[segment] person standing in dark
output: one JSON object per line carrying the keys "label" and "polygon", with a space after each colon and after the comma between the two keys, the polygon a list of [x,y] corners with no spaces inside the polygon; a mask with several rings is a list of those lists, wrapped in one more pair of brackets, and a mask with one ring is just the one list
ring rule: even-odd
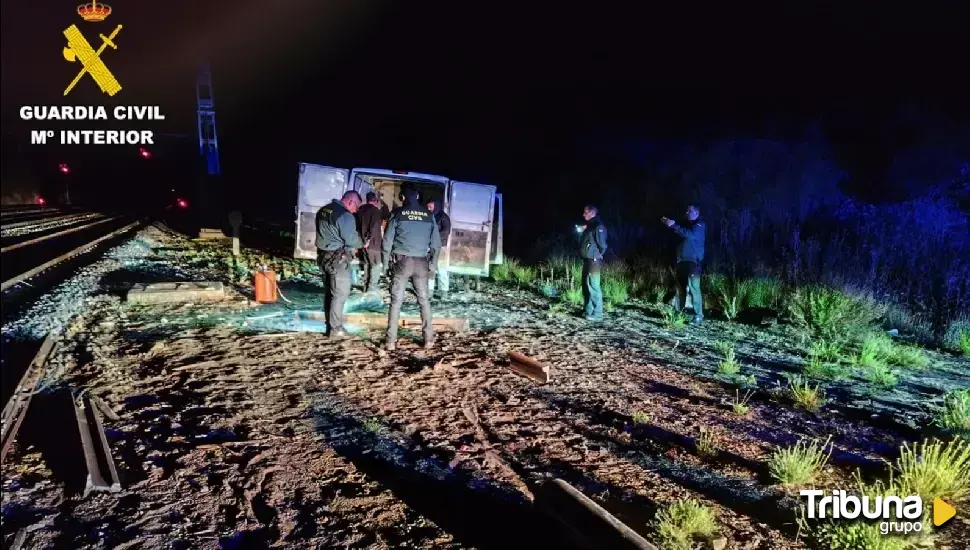
{"label": "person standing in dark", "polygon": [[382,272],[381,258],[382,242],[382,212],[380,208],[380,202],[375,193],[371,192],[366,195],[367,203],[361,206],[356,215],[360,234],[363,242],[363,252],[362,256],[364,272],[364,290],[368,293],[379,292],[379,279]]}
{"label": "person standing in dark", "polygon": [[584,208],[583,215],[587,225],[576,227],[581,231],[580,242],[580,253],[583,259],[582,279],[585,307],[585,318],[589,321],[601,321],[603,317],[603,297],[601,283],[601,272],[607,247],[607,230],[598,215],[598,208],[593,205],[588,205]]}
{"label": "person standing in dark", "polygon": [[[441,205],[441,201],[433,199],[427,201],[426,207],[434,215],[440,238],[442,251],[447,251],[448,240],[451,232],[451,223],[450,218]],[[440,269],[438,264],[440,260],[440,254],[439,257],[432,267],[434,274],[433,278],[429,278],[429,290],[435,293],[435,297],[443,301],[447,300],[449,289],[449,275],[447,271],[447,267]]]}
{"label": "person standing in dark", "polygon": [[694,314],[693,325],[700,325],[703,320],[703,304],[701,290],[701,275],[705,249],[706,226],[700,215],[699,208],[695,205],[689,205],[686,211],[687,222],[682,226],[669,218],[663,217],[662,222],[676,233],[680,238],[676,252],[676,272],[677,296],[675,300],[675,307],[678,311],[682,311],[686,304],[686,295],[690,293]]}
{"label": "person standing in dark", "polygon": [[425,349],[430,349],[434,342],[432,315],[428,294],[429,285],[428,281],[432,266],[436,265],[441,246],[440,235],[432,213],[419,202],[416,190],[408,189],[403,192],[403,206],[393,212],[385,233],[382,250],[384,263],[388,265],[392,275],[391,298],[385,347],[390,351],[395,350],[400,312],[407,283],[412,282],[420,308]]}
{"label": "person standing in dark", "polygon": [[355,191],[348,191],[338,200],[333,201],[319,210],[316,217],[317,234],[316,239],[316,246],[318,250],[318,264],[324,279],[325,291],[324,306],[327,316],[328,332],[331,338],[347,337],[343,324],[343,309],[351,290],[350,263],[357,249],[362,246],[354,216],[361,203],[361,196]]}

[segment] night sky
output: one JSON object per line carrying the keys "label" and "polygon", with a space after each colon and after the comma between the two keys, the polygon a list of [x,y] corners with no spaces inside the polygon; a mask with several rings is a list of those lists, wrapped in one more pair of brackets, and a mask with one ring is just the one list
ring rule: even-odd
{"label": "night sky", "polygon": [[[745,4],[678,2],[656,8],[642,8],[645,3],[401,2],[299,0],[208,2],[114,0],[114,14],[101,24],[84,23],[75,13],[77,1],[3,2],[2,68],[4,164],[20,162],[29,133],[16,115],[20,104],[160,104],[169,119],[150,128],[195,138],[194,69],[200,59],[211,59],[225,180],[245,194],[259,187],[295,187],[295,162],[303,161],[347,167],[370,166],[438,173],[457,179],[495,183],[527,200],[530,193],[546,191],[540,181],[527,190],[515,174],[534,174],[576,158],[593,144],[629,140],[801,133],[809,122],[819,122],[858,186],[883,174],[895,150],[909,145],[922,130],[899,113],[916,108],[945,127],[970,124],[970,45],[966,14],[952,7],[956,2],[922,2],[918,5],[820,1]],[[62,29],[74,21],[95,44],[97,34],[123,24],[118,51],[106,51],[104,59],[125,88],[114,100],[102,95],[88,78],[66,101],[60,94],[78,69],[61,58]],[[81,153],[48,147],[42,154],[60,158]]]}

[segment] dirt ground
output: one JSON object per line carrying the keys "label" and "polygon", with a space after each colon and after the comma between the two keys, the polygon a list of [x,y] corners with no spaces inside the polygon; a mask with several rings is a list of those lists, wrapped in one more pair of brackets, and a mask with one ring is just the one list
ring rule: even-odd
{"label": "dirt ground", "polygon": [[[119,292],[128,284],[173,276],[220,279],[219,266],[202,265],[183,239],[151,226],[137,236],[152,253],[106,280],[83,314],[73,319],[57,352],[61,391],[86,392],[104,399],[120,418],[107,422],[107,435],[124,484],[121,493],[77,496],[72,466],[56,443],[74,424],[57,415],[58,392],[38,395],[14,453],[3,467],[4,536],[7,543],[18,529],[27,528],[26,548],[252,548],[545,548],[551,532],[530,511],[537,485],[555,476],[567,480],[651,540],[650,522],[659,506],[692,497],[713,507],[730,548],[800,549],[791,496],[769,480],[763,463],[770,452],[804,437],[832,438],[835,449],[821,486],[845,488],[854,469],[880,473],[903,441],[916,439],[905,424],[834,407],[810,415],[773,396],[762,373],[784,361],[784,354],[750,329],[716,322],[672,334],[636,306],[612,312],[604,323],[593,325],[561,311],[533,293],[492,286],[456,293],[452,301],[436,307],[436,315],[469,317],[471,331],[439,334],[437,347],[426,352],[404,332],[397,352],[383,352],[380,331],[360,331],[354,339],[332,342],[320,333],[320,324],[299,320],[293,309],[319,307],[313,278],[293,276],[282,288],[292,303],[255,307],[240,293],[219,304],[136,306],[125,303]],[[745,360],[763,387],[744,418],[730,411],[734,388],[708,375],[716,361],[713,343],[732,330]],[[518,351],[552,365],[551,381],[544,386],[512,374],[505,361],[507,351]],[[965,521],[940,533],[938,547],[957,547],[970,530]],[[695,445],[702,428],[713,434],[718,454],[702,457]]]}

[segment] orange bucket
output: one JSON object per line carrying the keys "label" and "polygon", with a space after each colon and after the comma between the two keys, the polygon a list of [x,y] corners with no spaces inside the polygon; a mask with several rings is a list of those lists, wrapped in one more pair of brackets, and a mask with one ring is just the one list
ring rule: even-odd
{"label": "orange bucket", "polygon": [[255,272],[254,286],[255,300],[260,303],[275,303],[277,300],[277,285],[275,275],[275,271],[271,270],[259,271]]}

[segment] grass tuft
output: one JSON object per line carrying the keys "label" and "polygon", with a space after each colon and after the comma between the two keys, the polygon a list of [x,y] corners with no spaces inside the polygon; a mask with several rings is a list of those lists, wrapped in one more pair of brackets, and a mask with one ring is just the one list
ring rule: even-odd
{"label": "grass tuft", "polygon": [[676,502],[660,511],[656,518],[658,542],[663,550],[690,550],[694,547],[694,543],[699,540],[712,537],[718,529],[715,514],[710,507],[691,499]]}
{"label": "grass tuft", "polygon": [[730,377],[732,377],[740,373],[741,365],[737,360],[734,345],[727,343],[718,343],[718,347],[721,351],[723,356],[718,366],[718,373]]}
{"label": "grass tuft", "polygon": [[732,404],[732,411],[739,416],[746,416],[750,411],[748,404],[749,401],[754,392],[753,390],[748,390],[743,397],[740,395],[739,390],[736,389],[736,395],[733,403]]}
{"label": "grass tuft", "polygon": [[583,305],[584,299],[582,288],[577,284],[572,284],[562,292],[562,297],[565,302],[573,306],[578,306]]}
{"label": "grass tuft", "polygon": [[829,442],[830,438],[820,444],[816,441],[808,442],[801,440],[792,447],[777,450],[768,458],[768,465],[771,476],[779,483],[783,485],[804,485],[814,481],[828,460],[831,452],[826,453],[825,448]]}
{"label": "grass tuft", "polygon": [[822,408],[826,402],[824,392],[818,384],[813,386],[806,380],[799,376],[794,376],[789,382],[788,388],[791,396],[797,406],[811,412],[816,412]]}
{"label": "grass tuft", "polygon": [[615,306],[624,304],[628,302],[630,295],[630,283],[622,273],[617,273],[603,279],[603,293],[605,301]]}
{"label": "grass tuft", "polygon": [[688,319],[687,315],[668,304],[661,304],[659,308],[662,318],[663,323],[667,328],[676,329],[683,329],[687,324]]}
{"label": "grass tuft", "polygon": [[711,459],[717,456],[718,454],[714,432],[702,427],[700,430],[700,434],[696,442],[696,451],[699,457],[707,459]]}
{"label": "grass tuft", "polygon": [[635,424],[646,424],[650,422],[651,418],[649,414],[643,411],[635,411],[632,415],[632,419]]}
{"label": "grass tuft", "polygon": [[874,386],[879,389],[886,390],[891,389],[897,386],[899,382],[899,378],[890,367],[882,363],[874,363],[867,367],[863,368],[862,372],[865,379]]}
{"label": "grass tuft", "polygon": [[933,423],[941,429],[970,440],[970,389],[962,389],[949,392],[943,397],[942,402],[934,406],[932,410]]}
{"label": "grass tuft", "polygon": [[910,369],[921,370],[927,368],[930,363],[929,359],[923,349],[918,347],[907,345],[896,345],[891,348],[890,354],[887,359],[890,364]]}
{"label": "grass tuft", "polygon": [[[929,507],[924,507],[923,528],[919,534],[898,535],[881,533],[879,523],[861,519],[848,521],[843,519],[828,518],[824,520],[808,520],[804,506],[798,522],[800,529],[809,534],[815,543],[815,547],[836,550],[901,550],[931,545],[932,538],[930,534]],[[870,484],[864,483],[858,471],[855,475],[858,488],[857,496],[868,496],[872,501],[877,497],[897,496],[902,497],[906,496],[898,484],[892,479],[887,483],[880,481]]]}
{"label": "grass tuft", "polygon": [[970,494],[970,441],[958,438],[951,442],[925,441],[921,444],[904,445],[901,450],[901,455],[897,463],[897,469],[899,473],[899,482],[905,494],[919,494],[926,503],[941,497],[952,502],[961,500]]}

